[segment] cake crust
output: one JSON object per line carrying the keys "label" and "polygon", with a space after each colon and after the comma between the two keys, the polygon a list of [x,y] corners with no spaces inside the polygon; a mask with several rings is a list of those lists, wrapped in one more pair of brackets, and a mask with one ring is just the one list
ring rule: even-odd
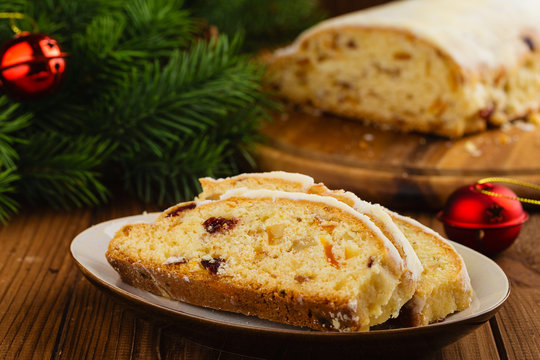
{"label": "cake crust", "polygon": [[325,331],[333,331],[345,329],[349,331],[366,331],[368,327],[359,327],[354,320],[356,310],[353,303],[345,302],[328,302],[324,299],[306,297],[294,292],[280,291],[268,291],[263,289],[239,287],[228,283],[222,278],[204,276],[198,276],[182,270],[182,266],[171,267],[157,267],[153,264],[133,263],[125,259],[120,259],[111,254],[106,256],[113,267],[121,276],[122,281],[135,287],[172,299],[203,307],[243,314],[249,316],[256,316],[263,319]]}

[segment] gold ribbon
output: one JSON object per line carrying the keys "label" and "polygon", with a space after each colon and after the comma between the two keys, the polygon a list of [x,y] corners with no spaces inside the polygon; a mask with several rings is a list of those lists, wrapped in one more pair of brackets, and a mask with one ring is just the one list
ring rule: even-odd
{"label": "gold ribbon", "polygon": [[[499,182],[508,183],[525,187],[528,187],[540,191],[540,185],[530,183],[522,181],[509,178],[499,177],[487,177],[489,178],[484,178],[477,181],[477,184],[482,184],[495,182]],[[516,196],[516,197],[504,195],[487,190],[483,189],[477,189],[478,191],[484,194],[492,196],[505,198],[513,200],[518,200],[521,202],[533,204],[540,205],[540,200],[525,198]]]}
{"label": "gold ribbon", "polygon": [[9,19],[10,21],[10,26],[13,32],[18,35],[22,33],[23,32],[15,23],[15,19],[20,19],[18,20],[24,19],[31,23],[33,27],[33,32],[36,33],[37,31],[37,24],[34,19],[24,14],[15,12],[11,13],[12,12],[0,12],[0,18],[3,19]]}

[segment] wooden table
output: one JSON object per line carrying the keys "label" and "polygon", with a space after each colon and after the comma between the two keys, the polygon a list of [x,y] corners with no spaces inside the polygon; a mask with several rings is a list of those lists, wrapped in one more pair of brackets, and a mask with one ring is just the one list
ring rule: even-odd
{"label": "wooden table", "polygon": [[[249,357],[202,345],[171,331],[171,324],[160,320],[145,320],[97,289],[85,279],[76,267],[70,255],[70,243],[77,234],[92,225],[106,220],[158,209],[145,207],[133,201],[116,199],[111,205],[96,209],[87,209],[68,212],[53,211],[45,207],[25,209],[7,225],[0,228],[0,358],[47,359],[245,359]],[[540,359],[540,213],[535,213],[524,226],[521,235],[513,246],[495,259],[511,279],[512,291],[509,299],[492,320],[457,342],[424,358],[433,359]],[[410,214],[438,231],[443,231],[433,213]],[[277,358],[295,358],[285,350]]]}

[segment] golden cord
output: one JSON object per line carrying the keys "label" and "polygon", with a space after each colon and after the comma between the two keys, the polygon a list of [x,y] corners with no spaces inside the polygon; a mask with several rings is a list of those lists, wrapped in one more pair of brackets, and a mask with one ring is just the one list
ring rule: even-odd
{"label": "golden cord", "polygon": [[[494,182],[500,182],[513,184],[517,185],[531,188],[540,191],[540,185],[530,183],[522,181],[509,178],[499,177],[487,177],[489,178],[484,178],[477,181],[477,184],[482,184]],[[514,197],[501,194],[493,192],[488,190],[482,189],[476,189],[481,193],[492,196],[506,198],[513,200],[518,200],[521,202],[533,204],[540,205],[540,200],[531,199],[527,198],[519,197]]]}
{"label": "golden cord", "polygon": [[13,32],[18,35],[22,33],[23,32],[15,23],[15,19],[24,19],[28,21],[32,24],[34,33],[37,32],[37,24],[34,19],[24,14],[20,13],[12,12],[14,13],[8,12],[0,12],[0,18],[3,19],[9,19],[10,21],[10,26]]}

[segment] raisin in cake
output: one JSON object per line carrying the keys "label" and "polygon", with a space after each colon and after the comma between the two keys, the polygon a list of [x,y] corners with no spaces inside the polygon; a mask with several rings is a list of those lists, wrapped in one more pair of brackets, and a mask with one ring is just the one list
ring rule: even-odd
{"label": "raisin in cake", "polygon": [[[369,217],[395,245],[403,259],[407,270],[401,280],[401,285],[397,287],[393,296],[386,307],[391,309],[396,304],[406,305],[401,308],[399,319],[402,324],[408,326],[426,325],[444,318],[451,313],[463,310],[469,306],[472,300],[472,289],[466,267],[462,259],[448,242],[437,233],[411,218],[402,216],[377,204],[371,204],[360,199],[352,193],[339,190],[330,190],[322,184],[315,184],[312,178],[305,175],[280,172],[245,174],[230,178],[215,180],[209,178],[201,179],[203,190],[201,198],[211,195],[215,197],[220,195],[219,191],[227,191],[233,187],[248,186],[255,188],[275,187],[287,183],[286,188],[304,188],[307,192],[336,198]],[[411,288],[403,284],[414,282],[414,292],[409,294]],[[371,320],[375,324],[380,322],[381,318]],[[249,181],[248,178],[256,178],[256,181]],[[392,313],[393,318],[398,314]],[[243,179],[240,183],[236,179]],[[290,184],[297,181],[297,185]]]}
{"label": "raisin in cake", "polygon": [[119,231],[111,241],[106,256],[110,263],[125,282],[160,295],[198,305],[256,316],[275,321],[322,330],[355,331],[368,330],[374,314],[379,314],[398,286],[404,270],[403,262],[394,246],[370,220],[347,205],[331,197],[302,193],[265,190],[233,190],[223,194],[219,200],[182,203],[167,210],[155,223],[127,225]]}
{"label": "raisin in cake", "polygon": [[283,97],[295,103],[308,104],[325,111],[405,131],[418,131],[452,137],[483,130],[489,125],[499,125],[514,119],[528,116],[538,122],[540,83],[540,0],[509,0],[408,0],[395,2],[326,20],[301,34],[291,46],[276,51],[269,59],[268,82]]}

